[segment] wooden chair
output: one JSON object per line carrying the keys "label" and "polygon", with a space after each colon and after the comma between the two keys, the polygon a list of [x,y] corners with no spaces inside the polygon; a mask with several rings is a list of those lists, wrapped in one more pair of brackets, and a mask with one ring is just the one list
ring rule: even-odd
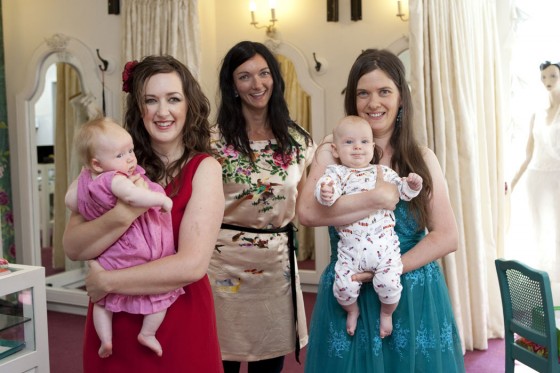
{"label": "wooden chair", "polygon": [[[549,277],[546,272],[536,270],[515,260],[496,259],[495,262],[499,283],[503,308],[505,332],[505,355],[506,373],[514,372],[515,359],[539,372],[560,372],[560,365],[558,361],[558,344],[553,302]],[[544,357],[517,343],[514,338],[514,333],[547,349],[548,357]]]}

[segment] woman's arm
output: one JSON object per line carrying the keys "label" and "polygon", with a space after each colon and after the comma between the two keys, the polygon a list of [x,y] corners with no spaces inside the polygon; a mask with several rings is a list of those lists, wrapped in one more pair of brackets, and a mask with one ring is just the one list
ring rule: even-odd
{"label": "woman's arm", "polygon": [[387,209],[394,210],[399,199],[399,195],[396,187],[393,184],[385,182],[379,177],[376,183],[376,188],[370,191],[340,197],[335,204],[329,207],[321,205],[314,197],[314,191],[316,183],[324,173],[327,166],[337,163],[331,152],[332,135],[328,135],[317,149],[310,171],[298,202],[297,212],[300,223],[306,226],[342,225],[351,223],[365,217],[374,211],[382,208]]}
{"label": "woman's arm", "polygon": [[433,189],[429,204],[428,234],[413,248],[402,256],[403,268],[403,273],[408,272],[421,267],[448,254],[457,250],[458,242],[458,229],[454,214],[450,202],[446,183],[437,158],[433,152],[427,148],[424,149],[424,158],[427,164],[433,183]]}
{"label": "woman's arm", "polygon": [[514,188],[525,171],[533,156],[534,144],[533,128],[534,124],[535,116],[533,115],[530,126],[529,135],[526,148],[526,156],[525,161],[521,165],[519,169],[513,178],[511,182],[511,192],[513,192]]}
{"label": "woman's arm", "polygon": [[[71,210],[71,214],[63,235],[63,247],[66,255],[72,260],[88,260],[96,258],[121,237],[123,233],[127,230],[134,220],[145,212],[147,208],[134,208],[118,200],[116,206],[98,218],[87,222],[78,212],[78,202],[77,192],[78,184],[76,179],[70,186],[65,199],[66,206]],[[129,178],[137,187],[148,188],[147,183],[139,175]]]}
{"label": "woman's arm", "polygon": [[177,253],[145,264],[120,270],[104,271],[98,266],[93,267],[86,279],[86,286],[93,301],[98,300],[107,293],[116,293],[128,295],[153,294],[163,293],[186,285],[202,278],[206,273],[217,239],[223,217],[224,201],[220,164],[214,159],[210,157],[203,160],[196,172],[192,182],[192,195],[181,222],[179,234]]}
{"label": "woman's arm", "polygon": [[144,208],[134,208],[122,202],[118,201],[115,207],[100,217],[90,221],[86,221],[78,212],[72,212],[70,218],[63,235],[63,245],[66,255],[72,260],[87,260],[95,258],[105,251],[109,247],[122,236],[136,218],[147,210]]}

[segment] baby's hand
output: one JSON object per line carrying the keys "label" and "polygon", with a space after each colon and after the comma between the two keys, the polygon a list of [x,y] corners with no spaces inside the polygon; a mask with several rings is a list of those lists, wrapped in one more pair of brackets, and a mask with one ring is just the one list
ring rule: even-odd
{"label": "baby's hand", "polygon": [[326,177],[324,180],[321,184],[320,192],[320,196],[322,200],[328,203],[332,202],[334,191],[334,182],[330,177]]}
{"label": "baby's hand", "polygon": [[410,173],[406,179],[407,182],[410,188],[415,191],[419,191],[422,187],[423,180],[421,176],[415,173]]}
{"label": "baby's hand", "polygon": [[166,212],[170,212],[172,208],[173,204],[173,202],[169,197],[165,196],[164,202],[162,206],[162,209]]}
{"label": "baby's hand", "polygon": [[139,187],[145,189],[149,189],[149,187],[146,181],[142,178],[140,174],[134,174],[128,177],[137,187]]}

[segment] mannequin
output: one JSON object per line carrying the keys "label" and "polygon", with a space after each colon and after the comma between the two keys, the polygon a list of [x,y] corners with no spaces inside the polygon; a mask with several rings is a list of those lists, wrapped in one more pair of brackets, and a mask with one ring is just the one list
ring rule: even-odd
{"label": "mannequin", "polygon": [[527,189],[516,192],[516,197],[523,198],[519,193],[526,192],[527,216],[523,217],[524,222],[523,235],[527,235],[529,247],[522,248],[524,252],[532,253],[531,258],[541,258],[530,264],[549,273],[553,282],[558,281],[557,270],[557,265],[560,261],[560,235],[558,229],[560,221],[560,63],[551,63],[547,61],[540,65],[542,83],[548,92],[549,100],[548,107],[538,111],[532,116],[529,135],[526,150],[526,158],[513,178],[511,184],[512,193],[518,189]]}

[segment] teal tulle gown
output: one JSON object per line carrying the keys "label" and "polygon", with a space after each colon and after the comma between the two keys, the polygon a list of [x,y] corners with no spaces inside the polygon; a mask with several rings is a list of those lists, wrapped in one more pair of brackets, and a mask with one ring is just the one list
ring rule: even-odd
{"label": "teal tulle gown", "polygon": [[[334,267],[337,257],[336,253],[338,240],[338,236],[334,228],[329,227],[331,246],[331,261],[321,276],[316,303],[313,312],[305,368],[306,373],[332,373],[437,372],[448,373],[465,371],[461,344],[448,295],[448,291],[443,275],[437,262],[432,262],[419,269],[403,274],[401,278],[403,288],[399,304],[393,315],[393,331],[391,336],[381,339],[379,329],[380,303],[371,283],[363,283],[358,301],[361,313],[358,322],[354,337],[349,336],[346,331],[346,313],[333,296]],[[405,253],[424,237],[424,231],[418,232],[416,223],[408,211],[407,202],[400,201],[395,211],[397,224],[395,228],[400,240],[401,252]]]}

